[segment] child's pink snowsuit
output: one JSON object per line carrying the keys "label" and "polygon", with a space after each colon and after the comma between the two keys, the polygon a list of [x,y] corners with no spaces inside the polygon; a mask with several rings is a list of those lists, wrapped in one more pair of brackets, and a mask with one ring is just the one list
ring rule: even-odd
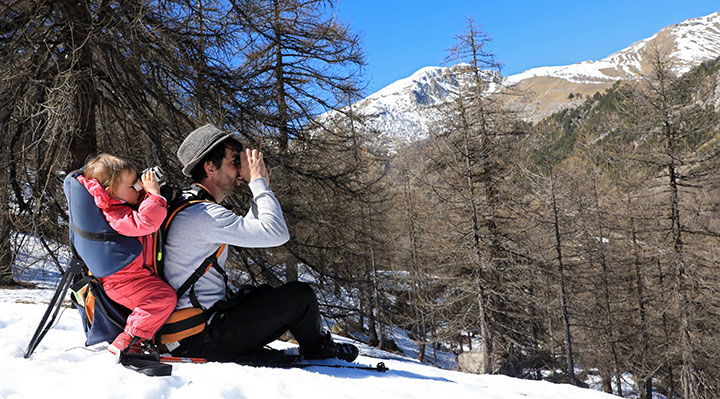
{"label": "child's pink snowsuit", "polygon": [[120,271],[99,279],[108,296],[114,301],[132,310],[126,322],[125,330],[128,334],[145,339],[151,339],[166,321],[175,308],[177,300],[176,292],[153,271],[153,245],[152,234],[159,229],[167,213],[167,202],[163,197],[149,193],[139,203],[136,211],[130,205],[116,198],[112,198],[96,179],[87,179],[81,175],[77,178],[94,198],[95,203],[101,210],[110,226],[121,235],[138,237],[142,244],[143,253]]}

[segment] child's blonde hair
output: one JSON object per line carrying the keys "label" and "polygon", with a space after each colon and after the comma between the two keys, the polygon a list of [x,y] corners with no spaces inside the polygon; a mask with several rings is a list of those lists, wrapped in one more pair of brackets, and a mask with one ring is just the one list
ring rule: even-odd
{"label": "child's blonde hair", "polygon": [[133,172],[138,173],[137,168],[130,162],[115,156],[104,153],[98,155],[86,163],[84,172],[84,176],[89,179],[95,178],[106,189],[112,189],[118,183],[123,172]]}

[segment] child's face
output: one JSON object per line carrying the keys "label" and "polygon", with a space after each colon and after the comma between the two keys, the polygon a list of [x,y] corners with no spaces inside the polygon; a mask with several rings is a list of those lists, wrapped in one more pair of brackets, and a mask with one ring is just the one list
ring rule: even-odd
{"label": "child's face", "polygon": [[137,179],[137,173],[133,171],[123,171],[121,174],[116,184],[108,189],[108,193],[112,196],[133,205],[137,204],[140,193],[133,187]]}

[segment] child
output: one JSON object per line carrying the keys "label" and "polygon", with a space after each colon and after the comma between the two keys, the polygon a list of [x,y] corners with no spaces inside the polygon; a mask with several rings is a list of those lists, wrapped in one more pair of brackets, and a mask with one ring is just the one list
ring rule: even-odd
{"label": "child", "polygon": [[107,349],[119,359],[120,353],[136,342],[151,339],[162,326],[174,310],[177,300],[176,292],[153,271],[153,252],[152,233],[158,230],[166,215],[167,202],[159,193],[159,185],[153,172],[144,173],[141,180],[145,192],[136,190],[135,186],[138,181],[138,170],[129,162],[108,154],[101,154],[86,163],[84,173],[77,178],[94,198],[95,204],[99,207],[110,226],[119,233],[126,236],[138,237],[142,244],[142,254],[121,270],[99,280],[108,296],[114,301],[132,310],[124,330]]}

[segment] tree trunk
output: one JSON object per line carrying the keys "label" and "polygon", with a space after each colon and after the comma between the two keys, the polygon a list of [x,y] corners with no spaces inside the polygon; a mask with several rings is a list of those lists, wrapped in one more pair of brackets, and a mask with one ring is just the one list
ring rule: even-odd
{"label": "tree trunk", "polygon": [[611,295],[609,290],[610,284],[610,273],[607,262],[604,239],[605,239],[604,230],[604,226],[602,222],[601,212],[597,187],[597,177],[593,172],[593,195],[596,218],[600,249],[599,253],[600,255],[601,272],[603,288],[603,303],[606,321],[606,332],[609,342],[610,352],[612,357],[614,370],[617,386],[617,395],[623,397],[621,375],[619,358],[615,340],[614,326],[614,322],[611,304]]}
{"label": "tree trunk", "polygon": [[[4,167],[0,167],[0,255],[0,286],[6,286],[15,285],[12,272],[13,258],[11,242],[11,227],[12,225],[9,212],[9,191],[4,187],[7,187],[7,174],[8,168]],[[0,151],[8,150],[5,148]]]}
{"label": "tree trunk", "polygon": [[370,346],[377,346],[379,342],[375,317],[376,303],[374,296],[375,288],[374,286],[375,280],[373,276],[374,272],[374,250],[370,247],[370,264],[366,263],[365,265],[366,271],[366,284],[364,284],[366,289],[367,301],[368,336]]}
{"label": "tree trunk", "polygon": [[[277,115],[278,143],[279,157],[282,158],[289,156],[287,152],[290,134],[287,124],[289,119],[288,110],[286,99],[283,53],[282,48],[282,35],[279,4],[277,0],[273,0],[274,22],[275,48],[275,89],[276,87],[275,97],[277,108]],[[296,263],[288,262],[285,267],[286,282],[297,281],[299,277]]]}
{"label": "tree trunk", "polygon": [[[197,118],[200,123],[206,123],[213,122],[208,120],[206,112],[205,106],[201,101],[201,96],[196,95],[194,99],[197,114]],[[200,67],[193,78],[195,83],[196,91],[199,93],[204,93],[207,91],[205,81],[204,68]],[[203,18],[204,20],[203,4],[202,0],[198,0],[196,3],[196,11],[194,16],[197,32],[203,32]],[[207,64],[207,61],[205,55],[205,39],[203,36],[198,42],[198,50],[197,55],[198,61],[198,65],[203,66]]]}
{"label": "tree trunk", "polygon": [[12,150],[9,128],[9,123],[11,115],[10,107],[2,107],[5,109],[0,110],[2,116],[0,128],[0,286],[5,286],[14,284],[12,273],[12,261],[13,257],[11,252],[10,229],[11,224],[9,204],[10,198],[9,186],[10,172],[9,161]]}
{"label": "tree trunk", "polygon": [[287,154],[287,149],[289,141],[289,130],[287,124],[289,119],[285,88],[284,67],[282,44],[282,36],[279,5],[277,0],[273,0],[274,16],[275,53],[275,71],[276,101],[278,117],[278,131],[279,135],[278,139],[279,151],[279,155],[283,156]]}
{"label": "tree trunk", "polygon": [[[674,397],[676,391],[675,382],[675,376],[673,362],[673,355],[667,351],[665,353],[666,362],[668,370],[668,397]],[[669,349],[670,348],[674,347],[675,343],[671,337],[670,331],[671,327],[669,321],[665,312],[662,312],[662,318],[663,330],[665,337],[665,343]],[[662,268],[662,264],[658,258],[656,263],[658,268],[659,288],[660,292],[663,292],[665,288],[664,281],[664,274]]]}
{"label": "tree trunk", "polygon": [[554,225],[556,244],[556,248],[559,276],[561,309],[565,336],[565,346],[567,366],[567,373],[569,381],[572,385],[577,385],[577,381],[574,372],[574,357],[569,313],[568,309],[564,265],[562,250],[562,244],[559,225],[559,214],[557,206],[554,183],[552,175],[552,170],[550,170],[550,183],[552,207],[554,219]]}
{"label": "tree trunk", "polygon": [[653,388],[652,377],[648,377],[645,382],[645,383],[641,392],[641,398],[648,399],[652,399],[653,397]]}
{"label": "tree trunk", "polygon": [[[476,203],[475,189],[470,174],[471,167],[470,158],[469,130],[463,128],[464,138],[464,155],[465,169],[468,176],[466,180],[467,186],[467,190],[468,202],[472,225],[472,242],[474,259],[476,267],[477,288],[478,290],[477,297],[482,348],[483,363],[482,373],[491,375],[492,371],[493,346],[489,324],[489,316],[487,313],[487,303],[488,299],[483,285],[485,274],[482,261],[482,247],[480,233],[480,219],[478,207]],[[464,107],[461,106],[461,114],[464,119],[465,117]],[[467,119],[463,121],[464,126],[469,126]]]}
{"label": "tree trunk", "polygon": [[679,185],[675,157],[675,134],[671,125],[665,121],[664,128],[667,141],[667,152],[670,156],[670,161],[668,165],[669,185],[671,196],[671,228],[673,243],[673,263],[676,275],[677,298],[679,306],[680,318],[680,349],[682,353],[681,384],[683,399],[694,399],[698,397],[697,390],[698,385],[691,334],[692,311],[689,296],[688,277],[683,254],[683,248],[682,229],[680,215],[680,208]]}
{"label": "tree trunk", "polygon": [[72,35],[67,40],[71,44],[74,55],[72,70],[76,81],[75,108],[77,124],[70,141],[70,170],[82,167],[89,156],[97,153],[96,114],[97,97],[93,79],[93,52],[91,44],[87,40],[90,32],[92,17],[85,3],[71,0],[64,0],[60,2],[64,11],[73,23]]}
{"label": "tree trunk", "polygon": [[602,369],[601,367],[601,378],[603,390],[605,392],[611,394],[613,393],[612,382],[612,377],[610,372],[603,367]]}
{"label": "tree trunk", "polygon": [[420,285],[420,281],[421,277],[419,267],[417,238],[415,229],[414,212],[411,188],[408,180],[405,185],[405,195],[406,215],[408,222],[408,237],[410,245],[411,263],[411,291],[409,300],[411,308],[413,309],[413,329],[418,347],[418,360],[422,362],[425,357],[425,337],[424,314],[421,308]]}
{"label": "tree trunk", "polygon": [[[644,375],[649,371],[647,361],[649,354],[649,344],[647,314],[645,307],[643,274],[641,267],[641,261],[639,243],[637,237],[637,231],[634,216],[629,217],[630,222],[632,243],[633,247],[634,267],[636,283],[638,308],[640,316],[641,326],[641,369]],[[641,399],[652,399],[652,375],[646,377],[643,390],[641,390]],[[627,197],[628,208],[629,212],[633,211],[632,197],[628,192]]]}
{"label": "tree trunk", "polygon": [[373,319],[378,321],[379,326],[378,331],[378,338],[377,347],[381,349],[385,347],[385,340],[384,342],[385,333],[383,325],[383,312],[380,304],[378,282],[376,265],[375,261],[374,250],[372,252],[372,272],[371,278],[372,284],[372,293],[374,305],[377,313],[377,317]]}

